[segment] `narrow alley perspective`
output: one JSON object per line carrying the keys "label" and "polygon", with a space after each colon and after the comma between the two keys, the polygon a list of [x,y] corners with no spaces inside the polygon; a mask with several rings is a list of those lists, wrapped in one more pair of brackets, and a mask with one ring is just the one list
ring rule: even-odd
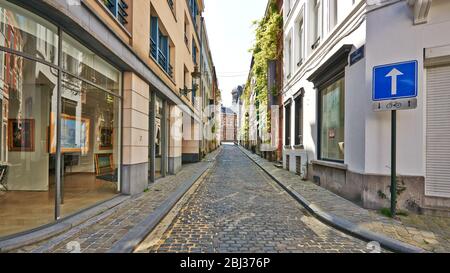
{"label": "narrow alley perspective", "polygon": [[[217,159],[215,165],[194,194],[184,206],[171,225],[156,244],[144,250],[152,252],[252,252],[368,252],[367,243],[354,238],[327,226],[313,217],[254,163],[237,147],[232,144],[225,144]],[[141,246],[139,251],[144,251]]]}
{"label": "narrow alley perspective", "polygon": [[[301,270],[304,264],[350,268],[359,257],[384,260],[365,263],[364,270],[404,254],[435,258],[450,250],[450,0],[0,0],[0,262],[35,266],[24,257],[39,257],[39,264],[53,264],[44,257],[78,257],[65,265],[83,266],[90,265],[146,265],[148,270],[163,266],[167,272],[280,272],[283,265]],[[407,256],[408,262],[394,261],[397,265],[430,264]],[[91,262],[78,262],[79,257],[95,260]],[[330,262],[336,256],[344,260]]]}

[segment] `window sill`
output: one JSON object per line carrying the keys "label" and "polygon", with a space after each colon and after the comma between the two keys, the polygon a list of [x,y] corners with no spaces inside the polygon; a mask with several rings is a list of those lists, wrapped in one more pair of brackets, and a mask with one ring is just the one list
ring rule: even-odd
{"label": "window sill", "polygon": [[298,144],[300,145],[295,145],[293,146],[295,150],[303,150],[304,149],[304,145],[302,144]]}
{"label": "window sill", "polygon": [[292,148],[291,145],[284,145],[283,148],[285,149],[289,149],[290,150]]}
{"label": "window sill", "polygon": [[313,160],[310,162],[314,165],[317,165],[334,168],[336,169],[347,170],[348,168],[347,164],[335,162],[322,160]]}

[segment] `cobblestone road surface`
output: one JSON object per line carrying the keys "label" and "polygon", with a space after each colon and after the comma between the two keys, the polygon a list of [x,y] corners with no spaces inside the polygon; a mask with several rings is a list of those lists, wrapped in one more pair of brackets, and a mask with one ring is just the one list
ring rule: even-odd
{"label": "cobblestone road surface", "polygon": [[225,145],[208,177],[180,211],[170,226],[163,234],[158,242],[145,251],[152,252],[218,252],[222,253],[247,252],[368,252],[367,243],[349,236],[327,226],[308,214],[306,210],[293,199],[274,182],[255,164],[244,155],[236,146]]}

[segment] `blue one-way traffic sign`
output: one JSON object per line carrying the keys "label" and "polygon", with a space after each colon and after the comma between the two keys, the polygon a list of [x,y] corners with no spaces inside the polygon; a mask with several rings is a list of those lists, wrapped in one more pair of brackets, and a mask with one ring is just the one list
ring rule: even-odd
{"label": "blue one-way traffic sign", "polygon": [[412,98],[417,96],[417,69],[418,65],[417,61],[406,62],[377,66],[373,68],[373,92],[372,99],[375,101],[390,100],[402,98]]}

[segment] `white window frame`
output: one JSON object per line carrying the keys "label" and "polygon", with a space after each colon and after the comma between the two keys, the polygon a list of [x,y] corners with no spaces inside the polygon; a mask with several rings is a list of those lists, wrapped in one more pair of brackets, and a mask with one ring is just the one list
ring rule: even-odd
{"label": "white window frame", "polygon": [[329,21],[328,26],[328,30],[331,32],[333,29],[338,23],[338,0],[329,0],[328,3],[328,17]]}
{"label": "white window frame", "polygon": [[322,20],[323,22],[322,5],[322,0],[313,0],[311,1],[312,5],[312,13],[313,13],[312,28],[313,36],[312,34],[313,41],[312,39],[311,43],[312,46],[316,44],[322,37],[323,33]]}
{"label": "white window frame", "polygon": [[296,27],[296,32],[295,30],[296,36],[296,44],[295,49],[296,55],[297,67],[299,67],[302,63],[305,57],[305,48],[306,42],[305,44],[306,39],[305,34],[305,24],[304,7],[302,7],[298,17],[295,23]]}
{"label": "white window frame", "polygon": [[284,2],[285,6],[285,10],[286,18],[289,17],[291,10],[291,1],[294,1],[292,0],[285,0]]}
{"label": "white window frame", "polygon": [[285,65],[286,79],[290,79],[292,75],[292,58],[293,60],[292,55],[292,36],[290,31],[289,33],[285,39]]}

